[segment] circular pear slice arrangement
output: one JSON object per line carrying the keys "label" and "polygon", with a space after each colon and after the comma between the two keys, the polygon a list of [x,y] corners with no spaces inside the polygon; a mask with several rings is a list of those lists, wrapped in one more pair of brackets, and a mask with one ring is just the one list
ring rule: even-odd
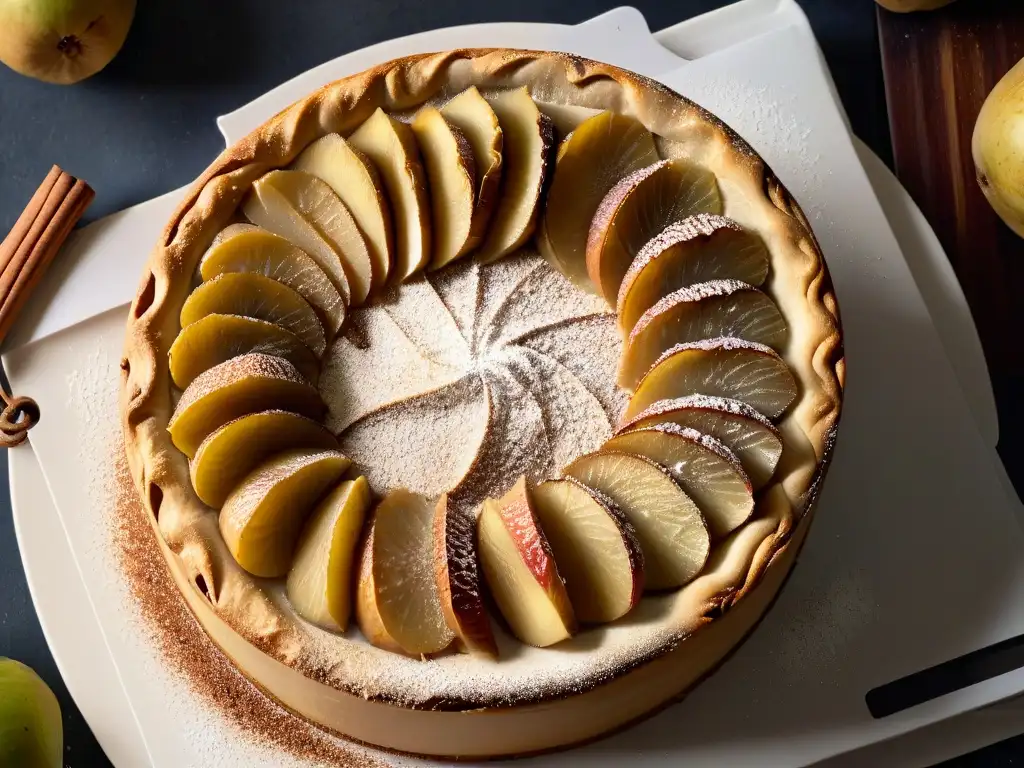
{"label": "circular pear slice arrangement", "polygon": [[540,111],[525,86],[517,89],[501,91],[486,97],[498,119],[503,139],[502,182],[499,199],[485,240],[475,257],[483,263],[492,262],[516,250],[526,242],[535,230],[541,196],[549,165],[548,158],[554,140],[551,120]]}
{"label": "circular pear slice arrangement", "polygon": [[447,648],[456,636],[445,621],[434,571],[434,543],[433,531],[435,507],[428,499],[403,489],[398,489],[389,493],[374,510],[374,531],[371,561],[376,612],[385,631],[408,655],[419,656],[439,652]]}
{"label": "circular pear slice arrangement", "polygon": [[704,515],[713,536],[721,538],[748,520],[753,513],[754,505],[752,486],[740,463],[733,453],[720,442],[693,429],[681,427],[672,423],[664,423],[616,435],[605,443],[603,449],[627,452],[647,457],[666,468]]}
{"label": "circular pear slice arrangement", "polygon": [[756,491],[768,483],[774,473],[782,451],[782,440],[779,431],[767,418],[750,406],[737,400],[701,395],[692,395],[687,397],[658,401],[619,428],[620,433],[664,423],[673,423],[681,427],[694,429],[718,440],[735,454]]}
{"label": "circular pear slice arrangement", "polygon": [[172,379],[177,387],[184,389],[203,372],[234,357],[253,352],[276,356],[291,362],[310,383],[316,385],[319,374],[320,360],[298,337],[276,324],[240,315],[210,314],[182,328],[169,350],[169,367]]}
{"label": "circular pear slice arrangement", "polygon": [[291,566],[296,542],[305,521],[316,503],[347,469],[351,462],[340,452],[299,449],[276,455],[249,473],[227,498],[220,512],[219,527],[229,551],[242,568],[257,577],[274,578],[284,576]]}
{"label": "circular pear slice arrangement", "polygon": [[608,191],[596,211],[588,232],[586,255],[588,276],[608,302],[614,306],[624,275],[642,247],[669,225],[697,214],[720,214],[723,207],[714,174],[683,159],[658,162],[629,174]]}
{"label": "circular pear slice arrangement", "polygon": [[705,519],[697,506],[663,467],[651,460],[639,455],[607,450],[602,450],[579,457],[564,470],[564,474],[611,499],[633,526],[644,560],[645,585],[648,590],[663,590],[679,587],[691,581],[703,568],[709,556],[711,539]]}
{"label": "circular pear slice arrangement", "polygon": [[581,122],[560,144],[555,168],[538,237],[538,245],[543,255],[578,287],[592,292],[596,289],[587,272],[586,254],[588,234],[593,218],[606,194],[621,179],[658,161],[658,157],[652,134],[635,119],[609,111],[604,111]]}
{"label": "circular pear slice arrangement", "polygon": [[381,175],[367,156],[353,147],[338,134],[328,134],[309,145],[293,163],[292,168],[312,174],[326,182],[350,212],[365,240],[373,265],[373,288],[380,288],[388,279],[394,256],[394,238],[390,209]]}
{"label": "circular pear slice arrangement", "polygon": [[192,458],[205,438],[221,426],[246,414],[278,408],[319,420],[324,416],[325,408],[318,392],[291,363],[281,358],[257,353],[252,353],[231,359],[206,371],[195,379],[183,392],[169,421],[168,428],[173,444],[188,457]]}
{"label": "circular pear slice arrangement", "polygon": [[484,603],[482,577],[479,567],[476,516],[470,509],[450,505],[446,494],[442,494],[437,503],[434,520],[434,566],[442,610],[447,624],[456,635],[465,650],[494,658],[499,655]]}
{"label": "circular pear slice arrangement", "polygon": [[199,285],[184,302],[180,315],[180,325],[184,328],[212,314],[240,315],[276,324],[295,335],[318,357],[326,350],[326,340],[323,327],[310,306],[298,293],[279,282],[255,273],[227,273]]}
{"label": "circular pear slice arrangement", "polygon": [[471,86],[448,102],[439,112],[452,125],[460,130],[468,141],[472,151],[474,160],[476,187],[474,219],[478,219],[476,226],[480,232],[485,232],[493,214],[503,172],[503,132],[496,113],[475,87]]}
{"label": "circular pear slice arrangement", "polygon": [[250,224],[231,224],[219,233],[210,249],[203,256],[200,263],[200,273],[203,281],[210,281],[223,274],[232,273],[255,273],[278,281],[296,292],[312,306],[329,334],[336,334],[344,322],[346,306],[345,301],[323,269],[303,251],[281,237]]}
{"label": "circular pear slice arrangement", "polygon": [[657,401],[699,394],[735,399],[750,405],[769,418],[778,418],[797,396],[797,385],[792,373],[779,355],[768,346],[732,338],[718,338],[674,346],[662,355],[640,381],[626,409],[623,420],[628,421]]}
{"label": "circular pear slice arrangement", "polygon": [[251,414],[232,420],[211,433],[200,445],[189,465],[193,487],[198,497],[211,508],[219,509],[229,495],[246,475],[273,455],[283,451],[301,448],[321,450],[337,450],[338,444],[334,435],[318,422],[298,414],[279,410],[270,410]]}
{"label": "circular pear slice arrangement", "polygon": [[584,623],[604,623],[616,620],[630,611],[639,600],[644,588],[643,556],[633,526],[610,499],[571,479],[545,481],[532,490],[534,507],[561,573],[565,574],[567,590],[577,619]]}
{"label": "circular pear slice arrangement", "polygon": [[701,282],[718,279],[735,279],[759,287],[766,279],[769,268],[769,254],[761,238],[727,217],[708,214],[698,214],[668,226],[645,244],[630,264],[618,290],[616,305],[620,328],[627,335],[642,315],[657,302],[677,289]]}
{"label": "circular pear slice arrangement", "polygon": [[478,245],[482,237],[484,217],[477,213],[475,205],[476,175],[475,162],[469,141],[461,130],[445,119],[439,110],[429,106],[421,109],[413,119],[412,128],[420,148],[428,178],[432,208],[432,229],[433,233],[431,269],[438,269],[464,255]]}
{"label": "circular pear slice arrangement", "polygon": [[514,487],[501,500],[485,499],[478,522],[478,535],[481,565],[490,591],[501,613],[514,635],[527,644],[538,647],[546,647],[571,637],[577,631],[577,620],[563,579],[556,564],[550,545],[541,528],[526,483],[525,477],[521,477]]}
{"label": "circular pear slice arrangement", "polygon": [[784,343],[788,328],[774,301],[758,289],[738,280],[714,280],[681,288],[666,296],[643,314],[632,329],[624,348],[618,371],[618,385],[630,391],[668,348],[708,338],[733,337],[778,348]]}
{"label": "circular pear slice arrangement", "polygon": [[361,476],[353,480],[342,482],[319,503],[307,522],[296,547],[294,561],[288,573],[286,585],[287,596],[296,612],[306,620],[325,629],[342,632],[347,629],[352,607],[353,562],[356,549],[370,500],[370,490],[366,479]]}

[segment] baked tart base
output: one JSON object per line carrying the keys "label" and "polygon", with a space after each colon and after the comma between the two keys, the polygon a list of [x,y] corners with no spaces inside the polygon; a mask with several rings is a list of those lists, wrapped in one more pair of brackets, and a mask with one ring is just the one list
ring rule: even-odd
{"label": "baked tart base", "polygon": [[[749,146],[713,116],[655,82],[614,67],[561,54],[504,50],[462,50],[400,59],[329,85],[289,108],[223,153],[199,179],[155,247],[131,310],[122,370],[122,416],[131,473],[158,533],[173,577],[203,627],[238,667],[272,697],[305,718],[357,740],[393,750],[433,756],[490,757],[528,754],[588,741],[640,718],[683,694],[713,670],[749,633],[777,595],[806,535],[838,427],[845,368],[837,304],[822,254],[798,205]],[[462,653],[415,660],[369,644],[353,630],[342,636],[313,627],[293,613],[280,583],[254,577],[237,564],[218,526],[218,515],[197,498],[190,479],[188,460],[167,431],[178,402],[167,358],[201,259],[223,229],[235,221],[253,184],[271,170],[288,167],[311,143],[330,134],[351,135],[378,109],[407,120],[424,105],[442,105],[472,85],[484,92],[525,86],[562,137],[595,111],[607,110],[636,120],[654,135],[660,158],[683,158],[715,176],[723,215],[763,240],[771,264],[763,290],[772,298],[789,332],[777,350],[795,380],[795,397],[777,423],[783,451],[771,480],[756,491],[753,515],[733,531],[717,538],[699,575],[676,592],[648,595],[619,621],[586,630],[550,648],[530,648],[498,630],[499,660]],[[517,478],[512,470],[456,499],[470,505],[508,489]],[[607,434],[581,434],[600,444],[617,424],[622,404],[588,389],[607,416]],[[331,409],[327,424],[341,430],[373,415],[373,407],[347,422],[339,399],[324,395]],[[531,260],[548,273],[538,291],[564,278],[526,250],[505,260]],[[574,314],[573,322],[615,323],[615,314]],[[502,262],[487,265],[446,267],[453,274],[482,274]],[[366,273],[351,291],[375,284],[371,249]],[[496,405],[485,397],[472,400],[493,415]],[[399,478],[385,476],[374,490],[388,490]],[[469,477],[487,463],[451,470]],[[443,380],[437,389],[467,380],[465,370],[454,380]],[[559,465],[565,459],[555,447],[545,455]],[[402,328],[414,350],[416,329]],[[415,279],[396,290],[411,296]],[[413,472],[403,480],[410,485],[424,478]],[[359,445],[345,450],[359,463]]]}

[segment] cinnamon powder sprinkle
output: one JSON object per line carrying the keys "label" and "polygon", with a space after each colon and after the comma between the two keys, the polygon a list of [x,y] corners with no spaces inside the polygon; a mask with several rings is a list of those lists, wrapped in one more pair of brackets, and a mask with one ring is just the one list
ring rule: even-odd
{"label": "cinnamon powder sprinkle", "polygon": [[115,499],[112,526],[114,549],[129,591],[134,598],[151,644],[159,651],[166,668],[187,683],[190,690],[222,714],[231,725],[262,746],[284,750],[297,758],[337,768],[386,768],[389,764],[373,757],[364,749],[326,732],[275,703],[242,675],[209,638],[194,617],[174,583],[129,473],[123,447],[119,441],[114,459]]}

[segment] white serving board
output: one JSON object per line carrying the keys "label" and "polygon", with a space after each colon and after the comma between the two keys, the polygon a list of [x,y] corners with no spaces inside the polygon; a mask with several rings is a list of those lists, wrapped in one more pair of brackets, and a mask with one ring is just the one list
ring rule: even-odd
{"label": "white serving board", "polygon": [[[69,691],[113,765],[122,767],[146,765],[152,763],[89,599],[58,514],[34,454],[29,448],[10,452],[10,482],[16,534],[22,553],[47,551],[50,557],[24,557],[29,588],[47,641]],[[1024,716],[1024,700],[1016,699],[939,722],[899,738],[865,747],[827,761],[827,768],[846,768],[929,765],[1021,733]],[[890,171],[861,144],[857,150],[879,199],[896,203],[887,213],[891,220],[905,216],[893,229],[912,233],[916,241],[924,242],[936,239],[923,216],[905,213],[916,207]],[[927,258],[946,258],[940,248]]]}
{"label": "white serving board", "polygon": [[[34,374],[40,374],[45,370],[48,375],[52,398],[48,398],[45,406],[47,415],[52,414],[54,421],[63,421],[64,416],[59,411],[70,411],[67,415],[73,424],[76,419],[86,427],[94,427],[101,420],[94,414],[82,421],[82,415],[75,410],[80,410],[81,402],[73,397],[69,400],[69,386],[81,387],[83,383],[91,385],[92,378],[88,377],[82,378],[82,371],[90,371],[94,373],[103,370],[105,366],[116,365],[116,361],[119,355],[118,351],[120,347],[120,331],[123,326],[119,323],[123,316],[123,311],[120,317],[112,316],[97,320],[102,324],[110,326],[111,330],[109,335],[104,327],[102,334],[97,324],[93,322],[80,326],[40,344],[31,345],[36,348],[34,352],[19,353],[15,352],[8,356],[9,369],[14,380],[18,383],[33,383]],[[74,477],[62,472],[59,487],[56,483],[53,487],[59,502],[63,512],[66,525],[73,544],[77,542],[79,546],[76,551],[77,555],[80,559],[96,555],[90,555],[87,547],[82,548],[82,539],[80,534],[85,534],[85,539],[88,543],[88,530],[76,528],[76,523],[69,519],[68,510],[76,508],[67,490],[75,488]],[[154,754],[160,754],[158,761],[162,760],[159,764],[177,765],[190,764],[187,762],[175,761],[175,755],[173,751],[173,745],[166,744],[159,734],[153,734],[147,728],[146,733],[152,750],[154,743],[158,743],[158,749],[154,750]],[[157,714],[152,721],[162,724],[165,729],[168,720],[166,716],[167,702],[159,700],[169,695],[164,690],[162,686],[151,684],[145,687],[153,693],[153,697],[158,699],[153,705]],[[32,441],[43,456],[44,469],[49,468],[50,463],[46,456],[47,451],[57,449],[57,440],[49,441],[42,423],[33,435]],[[119,630],[124,628],[118,623],[117,616],[112,616],[112,624],[104,621],[103,625],[109,639],[111,635],[116,635],[116,639],[111,641],[112,645],[117,641],[124,640]],[[787,755],[780,755],[783,761],[779,764],[799,764],[803,759],[799,749]],[[125,654],[115,653],[119,667],[123,670],[132,665],[131,653]],[[108,355],[108,359],[100,359],[104,348],[102,343],[98,344],[95,337],[106,337],[109,344],[108,348],[113,350],[112,357]],[[676,717],[684,717],[680,710],[688,707],[684,703],[683,707],[673,709],[647,726],[641,727],[648,728],[655,723],[662,721],[674,713]],[[690,70],[690,75],[692,79],[691,86],[701,77],[705,78],[706,85],[708,72],[698,68]],[[126,674],[125,678],[128,682],[129,688],[141,681],[152,679],[145,676],[136,677]],[[793,735],[783,728],[773,735],[784,741],[793,740]],[[759,640],[764,633],[763,629],[743,650],[741,654],[752,646],[760,644],[762,646],[766,644]],[[849,315],[845,289],[840,285],[840,297],[843,302],[844,315]],[[806,570],[803,564],[798,569],[787,595],[794,589],[802,571]],[[931,346],[929,361],[934,362],[934,352],[938,350],[940,359],[944,360],[936,341]],[[850,415],[848,411],[844,427],[844,445],[847,440],[846,433],[849,429]],[[727,114],[725,109],[717,110],[726,117],[727,121],[738,124],[736,119]],[[86,350],[90,350],[89,354],[93,359],[81,359],[81,354],[77,355],[79,359],[75,359],[76,353],[80,353]],[[833,272],[837,272],[836,266],[833,262],[833,255],[828,244],[825,249],[829,252],[830,263],[833,267]],[[698,693],[707,688],[715,687],[716,683],[722,676],[720,675],[705,686]],[[818,622],[827,622],[830,617],[826,615],[818,615],[813,618]],[[960,708],[974,705],[976,700],[968,698],[966,702],[961,702]],[[949,403],[956,403],[960,395],[954,391],[949,399]],[[823,503],[821,517],[825,520],[829,503]],[[835,475],[838,470],[834,470],[832,479],[829,484],[830,491],[836,484]],[[104,613],[103,601],[97,600],[97,611]],[[856,402],[854,395],[856,389],[851,381],[851,402]],[[91,567],[85,567],[85,572],[88,580],[93,575]],[[946,361],[945,366],[946,378],[953,379]],[[782,166],[777,164],[773,158],[769,158],[773,165],[782,173]],[[904,265],[903,269],[904,275],[897,275],[901,280],[909,276]],[[92,581],[103,581],[103,575],[95,575]],[[143,648],[135,650],[144,657],[147,649]],[[145,658],[138,660],[141,668],[135,671],[142,671],[141,666],[145,665]],[[77,371],[77,377],[74,382],[68,381],[67,376],[72,375],[73,379]],[[79,493],[74,500],[80,506],[82,501]],[[778,614],[783,601],[780,601],[780,605],[769,619]],[[607,746],[617,743],[617,739],[607,742],[602,742]],[[88,473],[80,478],[83,482],[88,483]],[[936,712],[929,712],[929,716],[942,715],[942,711]],[[144,720],[140,712],[140,707],[136,705],[136,713],[140,715],[140,720]],[[778,104],[776,99],[772,103],[776,112],[778,111]],[[102,393],[97,392],[95,400],[103,399]],[[966,408],[961,407],[961,417],[966,414]],[[822,524],[820,522],[816,524],[816,532],[820,530]],[[1011,538],[1020,536],[1015,531],[1010,534]],[[735,740],[736,734],[734,731],[730,736],[730,740]],[[103,565],[102,558],[98,558],[102,561],[97,563],[102,571]],[[812,536],[812,542],[807,545],[810,552],[814,540]],[[821,627],[815,625],[812,629],[819,632]],[[840,135],[846,137],[845,130],[839,130]],[[915,293],[912,282],[909,289],[911,293]],[[732,662],[726,667],[727,671],[736,662]],[[826,90],[829,88],[823,77],[823,83]],[[847,316],[848,335],[850,331],[849,319]],[[663,730],[670,731],[679,730],[671,728],[666,729],[662,726]],[[934,330],[924,334],[934,336]],[[59,371],[64,368],[64,376],[59,375]],[[887,252],[886,258],[891,258],[893,254]],[[958,418],[957,422],[964,422],[965,418]],[[990,467],[987,475],[992,475],[993,471]],[[700,749],[692,754],[698,757]],[[789,104],[789,108],[796,108],[795,104]],[[816,49],[811,48],[811,54],[814,55]],[[975,434],[975,441],[980,440],[979,436]],[[639,759],[642,759],[643,752],[639,752]],[[850,264],[856,267],[856,259]],[[841,463],[837,455],[837,467]],[[163,752],[165,746],[171,751]],[[766,734],[761,734],[761,738],[767,738]],[[496,42],[492,44],[513,44]],[[958,427],[962,428],[964,423],[959,423]],[[775,126],[767,126],[768,131]],[[85,338],[80,336],[80,332],[85,334]],[[105,578],[113,578],[108,573]],[[82,513],[81,518],[89,516]],[[446,43],[446,45],[459,44],[457,43]],[[927,317],[927,313],[923,312],[922,316]],[[559,47],[554,44],[547,47]],[[870,189],[866,192],[870,198]],[[915,310],[912,305],[908,310]],[[965,421],[970,422],[969,415]],[[837,285],[840,281],[837,274]],[[641,68],[634,65],[635,70]],[[797,80],[782,82],[798,82]],[[895,261],[899,261],[897,253]],[[33,394],[37,394],[37,390],[33,390]],[[141,695],[138,691],[134,691],[137,695]],[[169,682],[168,687],[174,688]],[[923,305],[917,308],[923,310]],[[820,733],[818,737],[825,738]],[[621,45],[621,38],[617,42]],[[995,695],[1002,695],[997,691]],[[946,697],[950,700],[955,697]],[[430,46],[434,48],[443,46]],[[919,297],[916,302],[920,304]],[[767,153],[762,146],[762,151]],[[982,470],[982,475],[987,474]],[[877,209],[877,203],[873,206]],[[53,352],[52,358],[49,352]],[[109,571],[109,563],[106,566]],[[102,591],[102,583],[99,590]],[[733,695],[732,700],[737,699]],[[859,175],[863,176],[862,170]],[[388,55],[399,55],[396,53]],[[674,81],[670,84],[676,85]],[[134,288],[134,281],[131,287]],[[760,55],[765,55],[762,51]],[[686,87],[681,89],[686,91]],[[53,373],[58,373],[55,377]],[[72,470],[71,475],[75,475]],[[130,633],[130,628],[126,631]],[[189,718],[185,718],[186,723]],[[76,337],[72,340],[71,336]],[[88,465],[87,461],[83,464]],[[88,510],[82,510],[83,513]],[[985,686],[976,686],[980,688]],[[761,754],[760,748],[758,754]],[[604,58],[608,58],[607,54]],[[835,111],[833,106],[832,111]]]}

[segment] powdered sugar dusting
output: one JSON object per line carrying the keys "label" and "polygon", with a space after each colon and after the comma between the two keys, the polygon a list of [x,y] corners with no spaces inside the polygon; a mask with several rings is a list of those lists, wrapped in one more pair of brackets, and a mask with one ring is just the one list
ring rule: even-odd
{"label": "powdered sugar dusting", "polygon": [[636,275],[640,272],[652,261],[674,246],[690,242],[702,237],[709,238],[722,229],[737,232],[744,232],[743,228],[732,219],[717,214],[699,213],[680,221],[671,223],[646,243],[636,255],[621,283],[617,303],[620,308]]}
{"label": "powdered sugar dusting", "polygon": [[686,409],[695,409],[721,411],[740,416],[755,421],[775,435],[778,435],[778,430],[770,420],[751,406],[741,401],[729,398],[699,394],[692,394],[684,397],[662,400],[651,405],[621,427],[619,431],[625,431],[633,425],[674,411]]}
{"label": "powdered sugar dusting", "polygon": [[322,376],[321,390],[331,410],[330,425],[340,432],[341,445],[380,494],[401,486],[432,497],[448,491],[452,506],[469,507],[506,492],[522,473],[537,480],[556,473],[568,461],[601,445],[624,406],[624,397],[615,391],[613,374],[621,351],[621,340],[601,298],[582,293],[536,254],[522,253],[484,266],[468,260],[394,288],[380,304],[352,311],[353,330],[335,343]]}
{"label": "powdered sugar dusting", "polygon": [[694,349],[704,351],[727,350],[744,350],[755,351],[773,357],[778,357],[777,353],[766,345],[733,337],[716,337],[676,345],[665,351],[657,360],[652,368],[656,366],[664,360],[681,352]]}

